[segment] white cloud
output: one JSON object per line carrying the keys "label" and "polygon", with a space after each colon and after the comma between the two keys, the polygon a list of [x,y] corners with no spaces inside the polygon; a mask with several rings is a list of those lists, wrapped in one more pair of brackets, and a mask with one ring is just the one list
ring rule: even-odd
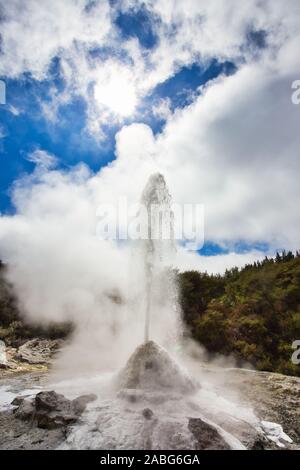
{"label": "white cloud", "polygon": [[[43,2],[30,1],[20,16],[18,0],[4,4],[5,20],[2,26],[3,54],[2,70],[10,76],[16,76],[27,69],[39,78],[46,76],[51,55],[59,54],[68,89],[61,95],[52,89],[52,105],[43,108],[48,117],[54,119],[59,104],[68,102],[72,93],[84,95],[88,106],[88,128],[102,138],[102,119],[106,122],[112,119],[111,112],[121,116],[131,112],[142,95],[174,73],[180,65],[212,57],[220,59],[245,56],[236,74],[230,77],[221,77],[203,87],[201,96],[185,109],[170,113],[168,100],[163,100],[152,111],[168,119],[163,133],[155,138],[147,126],[139,124],[124,127],[116,136],[116,151],[119,159],[97,176],[111,199],[126,191],[136,199],[149,172],[159,170],[165,174],[175,199],[180,202],[204,203],[206,210],[206,238],[218,242],[237,240],[255,241],[268,241],[271,246],[297,247],[298,241],[297,209],[299,196],[297,176],[299,169],[298,156],[299,140],[298,136],[299,108],[290,104],[291,84],[297,77],[300,63],[298,52],[300,15],[298,2],[291,0],[287,11],[280,2],[248,0],[238,7],[235,0],[202,3],[191,1],[146,2],[147,9],[162,20],[154,22],[153,26],[159,38],[158,44],[152,51],[142,51],[137,39],[123,40],[121,44],[112,20],[114,12],[105,1],[88,8],[83,0],[75,2],[52,2],[48,9]],[[117,56],[92,60],[88,48],[107,44],[128,52],[130,60],[120,61]],[[252,55],[251,49],[243,48],[250,29],[267,31],[267,47],[257,55]],[[53,158],[39,149],[28,158],[45,168],[53,165]],[[124,1],[123,9],[138,8],[138,1]],[[136,186],[128,184],[135,174]],[[67,28],[68,17],[72,22]],[[16,56],[12,62],[12,51]]]}
{"label": "white cloud", "polygon": [[87,9],[88,1],[82,0],[63,0],[54,0],[50,2],[43,0],[30,0],[25,3],[21,0],[12,0],[8,2],[2,2],[1,6],[2,12],[1,34],[2,42],[1,75],[16,77],[25,72],[30,72],[36,79],[44,79],[48,74],[48,68],[51,61],[55,56],[59,56],[74,46],[76,42],[84,42],[90,45],[100,43],[110,30],[110,24],[108,2],[104,1],[96,2],[94,7]]}
{"label": "white cloud", "polygon": [[33,163],[34,163],[39,167],[46,169],[50,169],[54,168],[57,164],[58,160],[54,155],[50,153],[40,149],[37,149],[27,155],[27,160]]}
{"label": "white cloud", "polygon": [[8,111],[15,116],[19,116],[21,114],[22,110],[10,104],[8,104]]}
{"label": "white cloud", "polygon": [[152,110],[153,115],[157,118],[165,120],[168,120],[171,116],[172,113],[171,108],[171,102],[170,98],[166,97],[168,98],[163,98],[153,105]]}
{"label": "white cloud", "polygon": [[233,267],[237,267],[241,268],[247,264],[250,264],[258,260],[262,260],[265,256],[260,252],[255,250],[245,253],[240,254],[233,252],[226,254],[211,256],[201,256],[195,252],[189,252],[182,249],[178,249],[176,260],[176,265],[180,271],[194,270],[211,274],[223,274],[227,269],[231,269]]}
{"label": "white cloud", "polygon": [[[220,78],[206,87],[194,103],[170,117],[162,134],[154,137],[150,128],[144,124],[134,124],[123,127],[116,137],[116,160],[95,175],[88,175],[79,183],[83,206],[87,197],[92,208],[86,211],[92,220],[100,202],[117,202],[118,196],[126,196],[130,202],[137,202],[150,172],[161,171],[165,176],[175,202],[205,204],[205,239],[233,246],[235,241],[256,242],[269,242],[271,252],[274,247],[298,248],[299,232],[298,214],[299,200],[298,178],[299,168],[298,150],[300,142],[298,137],[299,107],[292,105],[290,98],[290,85],[299,68],[299,57],[294,54],[295,42],[291,41],[285,44],[285,53],[280,53],[271,60],[264,58],[258,63],[245,64],[234,76]],[[241,263],[259,254],[255,252],[248,255],[229,255],[208,259],[204,258],[187,257],[193,267],[196,259],[209,269],[220,269],[233,263]],[[58,187],[63,189],[66,173],[50,172],[45,181],[48,194],[59,195]],[[15,196],[18,209],[23,216],[24,206],[28,197],[33,211],[34,203],[29,193],[18,190],[19,197]],[[38,152],[33,158],[38,163],[45,155]],[[51,211],[61,211],[61,205],[55,205]]]}
{"label": "white cloud", "polygon": [[[300,25],[299,0],[290,0],[288,9],[281,0],[246,0],[241,3],[236,0],[217,0],[210,2],[167,0],[163,2],[156,0],[127,0],[111,6],[107,0],[91,2],[87,0],[55,0],[51,2],[31,0],[25,3],[19,0],[2,3],[1,46],[2,51],[0,69],[0,75],[15,78],[28,71],[37,79],[48,78],[51,59],[59,56],[61,71],[67,87],[63,94],[58,94],[55,89],[51,91],[52,103],[42,105],[42,109],[54,120],[60,106],[71,100],[77,94],[85,99],[88,109],[87,128],[95,135],[104,139],[102,126],[109,120],[115,119],[120,120],[129,114],[133,114],[140,100],[158,84],[170,77],[182,66],[197,62],[204,65],[212,58],[233,60],[237,63],[248,62],[259,59],[262,55],[271,56],[277,53],[289,39],[295,37]],[[124,11],[138,9],[144,4],[152,16],[152,26],[159,40],[154,48],[146,51],[142,48],[137,39],[121,37],[113,21],[120,4]],[[248,38],[251,31],[265,31],[268,48],[258,54],[253,44],[249,44]],[[108,56],[100,54],[105,48],[111,52]],[[91,55],[91,50],[100,52]]]}
{"label": "white cloud", "polygon": [[222,79],[212,84],[196,102],[184,111],[180,111],[168,123],[162,136],[158,138],[159,164],[168,172],[172,191],[175,197],[182,201],[201,202],[206,205],[206,238],[218,241],[225,239],[267,240],[279,246],[297,247],[299,230],[297,212],[299,193],[297,178],[299,170],[298,150],[300,145],[297,129],[299,121],[299,107],[291,105],[290,96],[290,84],[299,69],[299,58],[294,55],[294,68],[287,73],[279,60],[264,63],[245,65],[234,76]]}
{"label": "white cloud", "polygon": [[[205,238],[219,243],[243,240],[249,243],[268,242],[271,250],[280,247],[298,249],[300,227],[298,222],[299,190],[298,184],[299,164],[298,151],[300,144],[298,129],[300,107],[291,104],[291,84],[297,75],[300,63],[293,38],[285,43],[282,49],[274,57],[262,56],[260,61],[243,65],[236,74],[230,77],[222,77],[206,86],[202,94],[193,104],[170,117],[162,134],[152,138],[144,125],[143,132],[135,125],[124,128],[117,137],[117,149],[120,160],[128,163],[128,172],[124,169],[123,177],[130,179],[135,152],[146,159],[149,154],[154,166],[165,174],[175,200],[184,203],[204,203],[206,216]],[[134,172],[137,181],[143,180],[144,170],[137,165]],[[115,170],[119,168],[118,161]]]}

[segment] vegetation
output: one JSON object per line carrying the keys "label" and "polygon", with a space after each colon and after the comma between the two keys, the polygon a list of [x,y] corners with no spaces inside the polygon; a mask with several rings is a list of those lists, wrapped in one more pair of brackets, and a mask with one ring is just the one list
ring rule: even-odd
{"label": "vegetation", "polygon": [[217,275],[209,275],[193,271],[180,274],[180,282],[181,302],[185,321],[193,337],[206,347],[210,353],[234,354],[237,360],[247,361],[260,370],[271,371],[300,376],[300,366],[294,365],[291,360],[293,352],[292,343],[300,338],[300,253],[283,252],[277,254],[275,259],[266,258],[261,262],[256,262],[251,265],[247,265],[242,269],[234,268],[226,272],[223,276]]}

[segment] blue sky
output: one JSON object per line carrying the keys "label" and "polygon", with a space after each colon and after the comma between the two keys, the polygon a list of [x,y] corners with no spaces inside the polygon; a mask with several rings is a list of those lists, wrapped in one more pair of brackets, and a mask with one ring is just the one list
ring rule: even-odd
{"label": "blue sky", "polygon": [[[12,80],[4,78],[6,85],[7,104],[0,107],[0,121],[5,137],[1,143],[0,207],[1,213],[11,213],[13,209],[10,198],[10,188],[13,182],[25,173],[34,172],[35,164],[27,160],[27,156],[36,149],[42,149],[58,157],[59,166],[63,168],[70,167],[83,161],[95,172],[114,159],[115,134],[123,125],[135,122],[143,122],[149,125],[155,134],[161,132],[166,121],[165,117],[153,116],[152,105],[168,98],[171,112],[189,105],[200,92],[198,88],[217,78],[220,74],[229,75],[236,71],[234,63],[227,61],[223,62],[213,59],[203,67],[196,63],[180,67],[175,74],[157,86],[140,101],[138,111],[133,117],[124,119],[119,123],[112,122],[105,124],[105,140],[99,142],[86,131],[86,106],[83,99],[76,97],[66,104],[61,106],[56,121],[52,122],[43,114],[42,104],[50,101],[49,93],[53,85],[61,94],[66,86],[60,72],[59,58],[55,57],[50,66],[47,80],[37,81],[27,72],[18,79]],[[155,47],[156,42],[149,17],[143,9],[135,13],[119,14],[116,18],[116,23],[123,37],[137,37],[142,47],[147,48]],[[17,115],[13,110],[19,110]]]}
{"label": "blue sky", "polygon": [[[32,156],[39,150],[56,157],[56,170],[66,174],[83,161],[95,175],[118,157],[129,158],[126,167],[130,181],[132,169],[128,151],[139,154],[140,148],[134,146],[135,139],[146,152],[153,146],[159,162],[172,184],[175,198],[204,202],[207,210],[207,233],[205,245],[198,253],[206,257],[235,254],[270,253],[279,248],[296,248],[298,241],[294,221],[297,214],[287,200],[297,200],[297,139],[294,131],[299,121],[298,109],[291,106],[289,91],[299,66],[294,49],[300,24],[298,3],[293,0],[288,14],[277,2],[246,0],[237,13],[233,0],[221,2],[218,9],[189,0],[186,8],[171,0],[167,2],[130,0],[65,2],[53,1],[48,9],[35,0],[29,0],[21,15],[20,0],[13,0],[3,6],[1,25],[1,53],[0,78],[6,82],[7,103],[0,106],[0,213],[12,216],[16,211],[11,198],[15,182],[26,175],[36,173],[37,161]],[[282,198],[272,183],[287,190],[287,195]],[[112,184],[122,185],[117,169]]]}

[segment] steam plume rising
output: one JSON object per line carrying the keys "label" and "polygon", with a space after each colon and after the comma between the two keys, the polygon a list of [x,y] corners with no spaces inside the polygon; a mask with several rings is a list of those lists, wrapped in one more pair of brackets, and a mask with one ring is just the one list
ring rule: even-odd
{"label": "steam plume rising", "polygon": [[[145,343],[149,341],[150,331],[150,323],[152,299],[152,292],[155,286],[156,279],[160,271],[164,270],[163,263],[165,260],[175,249],[173,236],[174,232],[174,223],[171,214],[171,198],[164,177],[159,172],[150,176],[142,195],[141,202],[147,211],[148,231],[148,236],[143,243],[143,252],[145,271],[146,284],[145,288],[146,298],[145,329]],[[165,272],[166,277],[171,273]]]}

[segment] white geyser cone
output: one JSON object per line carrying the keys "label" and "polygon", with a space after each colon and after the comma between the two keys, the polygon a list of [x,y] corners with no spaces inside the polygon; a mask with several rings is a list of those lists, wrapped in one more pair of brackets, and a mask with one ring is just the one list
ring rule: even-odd
{"label": "white geyser cone", "polygon": [[187,393],[195,392],[199,386],[191,379],[186,371],[176,363],[166,350],[153,341],[149,341],[139,346],[138,346],[129,359],[124,369],[119,373],[118,380],[118,385],[120,389],[133,389],[159,391],[163,389],[167,389],[174,392]]}

